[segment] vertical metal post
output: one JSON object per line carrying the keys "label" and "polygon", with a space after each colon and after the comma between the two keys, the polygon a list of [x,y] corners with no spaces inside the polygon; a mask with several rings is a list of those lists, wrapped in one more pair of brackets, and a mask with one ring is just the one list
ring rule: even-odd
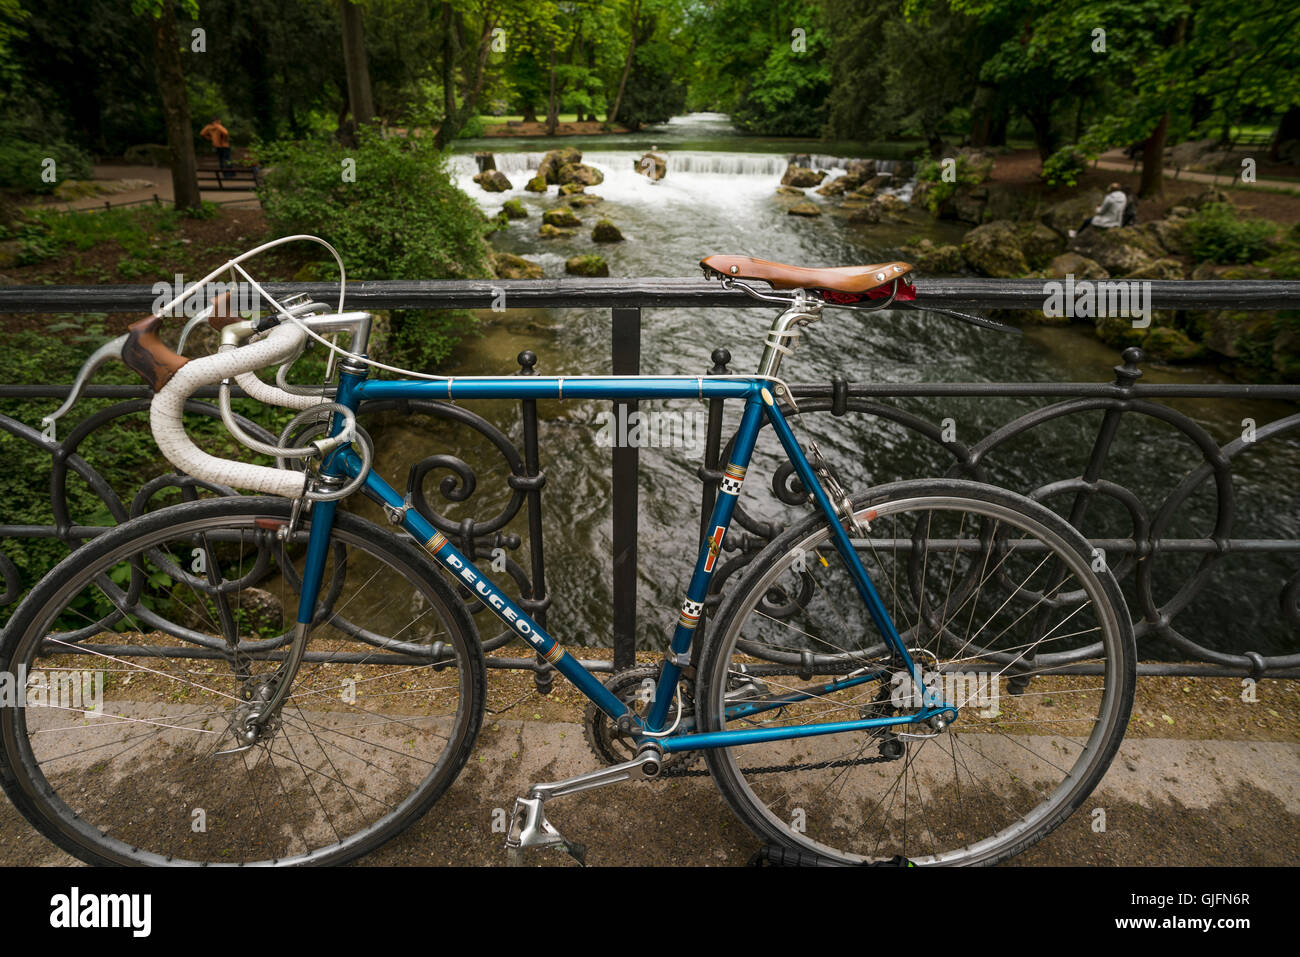
{"label": "vertical metal post", "polygon": [[[613,646],[615,671],[634,666],[637,616],[637,536],[639,493],[638,483],[639,451],[616,440],[613,449],[612,503],[613,513],[612,541],[613,551]],[[612,371],[614,375],[636,375],[640,373],[641,312],[639,308],[613,308],[612,313]],[[616,436],[621,436],[624,430],[618,426],[638,410],[637,401],[614,402]]]}
{"label": "vertical metal post", "polygon": [[[547,480],[540,467],[537,407],[536,400],[526,399],[521,401],[524,451],[524,476],[509,476],[511,488],[525,492],[529,533],[532,591],[530,596],[521,596],[519,605],[542,626],[546,627],[546,611],[551,602],[545,583],[541,505],[541,491]],[[551,693],[554,677],[554,669],[539,652],[536,659],[538,667],[534,674],[535,688],[543,695]],[[537,355],[526,349],[517,356],[521,376],[536,376]]]}

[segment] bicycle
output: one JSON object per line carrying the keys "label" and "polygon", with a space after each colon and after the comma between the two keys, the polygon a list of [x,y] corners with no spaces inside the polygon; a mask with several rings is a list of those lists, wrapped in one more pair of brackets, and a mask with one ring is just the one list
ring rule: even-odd
{"label": "bicycle", "polygon": [[[92,864],[340,863],[371,851],[427,812],[464,766],[484,718],[485,666],[472,611],[485,609],[587,697],[586,735],[604,767],[564,781],[539,783],[516,801],[505,843],[515,863],[527,848],[557,847],[582,861],[586,848],[565,839],[545,815],[549,800],[609,784],[709,774],[746,827],[782,854],[805,863],[994,864],[1043,838],[1077,808],[1104,775],[1125,731],[1135,684],[1134,637],[1121,591],[1080,533],[1052,511],[1011,491],[959,479],[905,480],[851,495],[813,442],[805,453],[784,411],[798,406],[778,371],[803,330],[832,305],[860,311],[916,302],[908,263],[810,270],[741,257],[704,258],[705,274],[783,308],[769,330],[756,374],[723,376],[441,377],[399,370],[367,357],[370,315],[344,311],[343,263],[331,246],[311,237],[286,237],[232,259],[96,355],[77,379],[83,385],[95,363],[117,353],[155,389],[150,426],[187,488],[217,495],[144,513],[80,547],[38,583],[13,616],[0,649],[3,671],[42,676],[43,699],[28,694],[0,709],[0,784],[28,821],[58,845]],[[744,410],[673,634],[661,661],[598,680],[373,469],[374,443],[356,420],[363,401],[519,398],[741,400]],[[722,601],[705,641],[695,641],[714,569],[761,429],[768,425],[782,446],[813,512],[766,545]],[[241,264],[263,250],[299,238],[323,243],[340,267],[339,304],[275,301]],[[239,318],[220,296],[185,327],[208,321],[223,341],[218,353],[188,360],[158,340],[159,317],[229,268],[274,308],[252,320]],[[218,385],[226,429],[276,466],[217,459],[193,445],[181,420],[187,398],[204,385]],[[298,411],[274,444],[247,435],[230,411],[231,379],[257,400]],[[338,362],[329,387],[291,384],[287,371],[313,340]],[[337,507],[355,492],[375,502],[400,535]],[[109,711],[84,706],[87,675],[112,691]],[[1087,660],[1066,662],[1063,653],[1083,648]],[[278,365],[275,385],[255,375]]]}

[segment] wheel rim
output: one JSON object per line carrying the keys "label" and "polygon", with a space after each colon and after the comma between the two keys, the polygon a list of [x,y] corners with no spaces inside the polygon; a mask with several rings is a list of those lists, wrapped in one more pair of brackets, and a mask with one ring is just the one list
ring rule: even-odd
{"label": "wheel rim", "polygon": [[[273,732],[240,754],[218,754],[238,747],[231,725],[278,667],[296,618],[299,574],[306,530],[284,543],[276,537],[289,512],[221,514],[186,519],[116,546],[93,562],[94,584],[69,579],[45,602],[18,640],[11,668],[47,675],[47,701],[3,712],[6,745],[24,790],[49,825],[90,852],[127,863],[335,862],[364,852],[412,821],[456,774],[471,730],[472,668],[466,667],[466,644],[455,614],[406,556],[336,522],[309,650]],[[93,600],[115,609],[118,631],[67,643],[65,625],[104,620]],[[228,652],[227,635],[239,634],[238,655],[217,658],[193,639],[196,633]],[[264,561],[268,550],[275,553],[255,587],[243,572]],[[158,560],[165,553],[190,562],[191,576],[175,578],[186,566]],[[87,714],[98,698],[102,715]],[[385,656],[406,651],[407,662]],[[239,586],[222,593],[225,580]],[[422,659],[408,653],[423,646]]]}
{"label": "wheel rim", "polygon": [[[1113,750],[1122,703],[1118,649],[1123,627],[1101,582],[1075,547],[1038,519],[1001,504],[948,495],[900,500],[858,510],[872,530],[854,544],[914,658],[928,673],[939,672],[938,686],[948,701],[964,704],[960,721],[931,738],[902,738],[903,754],[896,760],[864,763],[885,755],[887,732],[858,732],[718,750],[709,758],[735,808],[762,834],[838,860],[859,861],[903,855],[919,863],[974,863],[997,859],[1043,836],[1095,785]],[[823,525],[790,548],[766,569],[727,618],[710,673],[709,718],[713,729],[840,720],[908,712],[916,701],[896,664],[891,672],[882,641],[869,622],[821,614],[824,630],[815,628],[812,613],[819,604],[832,609],[831,596],[844,596],[837,606],[867,616]],[[728,724],[722,716],[724,694],[733,704],[765,702],[860,668],[886,669],[884,678]],[[1100,676],[1047,674],[1064,653],[1091,645],[1100,645]],[[1009,695],[1006,681],[1029,672],[1029,688]],[[891,730],[932,735],[932,728],[900,727]]]}

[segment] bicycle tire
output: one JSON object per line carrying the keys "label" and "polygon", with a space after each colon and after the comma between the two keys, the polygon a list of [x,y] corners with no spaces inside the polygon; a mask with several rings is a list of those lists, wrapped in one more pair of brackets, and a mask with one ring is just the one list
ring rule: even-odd
{"label": "bicycle tire", "polygon": [[336,512],[317,611],[308,640],[308,657],[298,669],[274,733],[247,751],[219,754],[239,744],[232,732],[243,689],[277,672],[297,612],[296,573],[311,522],[306,516],[294,536],[285,537],[292,503],[280,498],[228,497],[168,507],[129,521],[77,550],[40,581],[16,612],[0,645],[0,670],[91,664],[101,669],[103,714],[83,709],[65,720],[50,677],[44,702],[27,692],[20,705],[0,709],[0,783],[18,810],[53,843],[91,864],[338,864],[370,852],[424,815],[461,771],[482,725],[486,670],[473,622],[452,588],[414,544],[344,511]]}
{"label": "bicycle tire", "polygon": [[[1077,809],[1103,776],[1124,735],[1133,699],[1136,654],[1130,618],[1117,583],[1079,532],[1053,512],[1015,493],[965,480],[931,480],[885,485],[854,500],[854,514],[871,529],[853,542],[888,608],[912,657],[950,703],[962,704],[958,720],[939,731],[915,725],[706,750],[710,771],[732,809],[760,839],[848,865],[902,857],[920,864],[993,864],[1015,855],[1046,835]],[[713,731],[755,725],[755,719],[725,708],[768,707],[766,724],[808,724],[912,712],[922,701],[886,648],[847,576],[847,564],[828,542],[829,524],[819,513],[795,525],[767,545],[723,604],[702,653],[697,701],[703,729]],[[844,681],[855,673],[882,677],[775,710],[771,703],[817,685],[816,674]],[[811,631],[815,606],[835,630]],[[991,607],[993,613],[975,633],[973,623]],[[1067,672],[1094,665],[1100,676]],[[991,706],[977,688],[993,689]],[[967,514],[980,518],[963,533]],[[879,553],[892,543],[889,563]]]}

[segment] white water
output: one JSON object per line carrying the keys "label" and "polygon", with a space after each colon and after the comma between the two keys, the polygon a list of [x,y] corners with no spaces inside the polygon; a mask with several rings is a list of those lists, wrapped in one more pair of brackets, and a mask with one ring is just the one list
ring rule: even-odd
{"label": "white water", "polygon": [[[602,172],[605,181],[591,189],[608,201],[632,206],[657,207],[661,212],[682,213],[701,207],[719,209],[747,207],[758,199],[772,195],[789,165],[790,154],[747,153],[715,151],[658,151],[667,158],[668,170],[664,180],[652,181],[635,170],[642,153],[634,150],[583,152],[582,162]],[[449,161],[459,187],[477,200],[491,216],[509,198],[534,196],[523,188],[537,174],[544,152],[503,152],[494,154],[496,168],[506,175],[514,188],[503,193],[486,193],[472,179],[478,170],[473,155],[454,154]],[[811,168],[828,172],[824,184],[843,174],[850,158],[811,154]],[[911,183],[885,191],[898,193],[905,201],[910,197]],[[877,160],[878,171],[889,172],[897,166],[893,160]],[[824,201],[812,189],[806,193],[810,201]]]}

